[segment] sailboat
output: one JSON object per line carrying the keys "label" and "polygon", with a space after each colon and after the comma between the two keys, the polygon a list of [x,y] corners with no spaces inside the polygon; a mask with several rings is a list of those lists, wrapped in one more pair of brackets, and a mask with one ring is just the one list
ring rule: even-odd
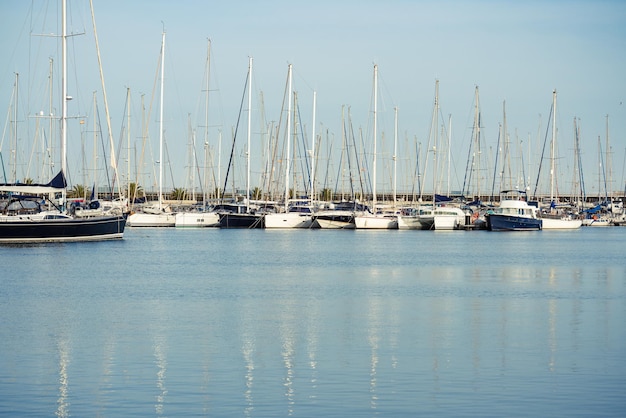
{"label": "sailboat", "polygon": [[[251,133],[252,81],[252,68],[253,60],[250,56],[247,78],[248,108],[247,133],[247,147],[246,164],[247,168],[246,183],[246,196],[244,204],[235,203],[231,204],[221,203],[216,208],[219,214],[221,228],[263,228],[264,224],[265,214],[254,210],[250,205],[250,155]],[[233,150],[236,142],[233,139]],[[231,163],[232,161],[232,151],[231,153]]]}
{"label": "sailboat", "polygon": [[163,116],[164,74],[165,52],[165,30],[162,34],[161,55],[160,100],[159,142],[159,179],[158,202],[156,206],[146,206],[131,214],[128,219],[128,225],[132,227],[171,227],[175,226],[176,219],[176,215],[170,211],[167,211],[163,204],[163,195],[162,191],[163,175]]}
{"label": "sailboat", "polygon": [[272,229],[311,228],[313,221],[311,205],[301,204],[290,204],[289,199],[290,150],[291,136],[292,98],[292,64],[288,65],[288,86],[287,90],[288,98],[287,125],[287,133],[286,138],[287,144],[286,157],[285,184],[284,211],[277,213],[269,213],[265,215],[265,229]]}
{"label": "sailboat", "polygon": [[[219,220],[219,215],[207,206],[207,183],[205,180],[203,190],[203,198],[201,207],[196,207],[195,210],[181,211],[177,212],[175,216],[175,227],[180,228],[215,227],[220,225]],[[204,141],[205,153],[204,157],[205,165],[204,170],[206,178],[208,155],[208,122],[210,66],[210,50],[211,42],[209,39],[208,43],[206,73],[206,89],[205,104],[205,119],[204,124],[205,130]],[[193,142],[192,146],[194,158],[193,157],[192,172],[197,167],[195,155],[195,131],[193,137]]]}
{"label": "sailboat", "polygon": [[123,238],[127,215],[123,213],[116,214],[81,217],[72,216],[66,209],[67,182],[64,174],[67,170],[67,102],[70,98],[67,93],[67,25],[66,0],[62,0],[62,101],[61,124],[61,170],[48,184],[29,184],[13,183],[0,185],[0,192],[6,193],[6,199],[0,203],[0,243],[66,242],[79,241],[97,241]]}
{"label": "sailboat", "polygon": [[374,149],[373,156],[372,207],[373,212],[363,212],[355,216],[355,223],[356,229],[398,229],[397,215],[391,213],[387,213],[377,207],[376,184],[376,171],[377,167],[376,154],[377,130],[377,101],[378,79],[378,67],[375,63],[374,68],[374,102],[373,125]]}
{"label": "sailboat", "polygon": [[562,213],[556,208],[555,184],[556,136],[556,101],[557,93],[555,89],[553,92],[552,117],[551,159],[550,176],[551,185],[550,194],[550,212],[540,212],[543,230],[552,230],[575,229],[580,228],[583,223],[581,219],[574,218],[572,214]]}

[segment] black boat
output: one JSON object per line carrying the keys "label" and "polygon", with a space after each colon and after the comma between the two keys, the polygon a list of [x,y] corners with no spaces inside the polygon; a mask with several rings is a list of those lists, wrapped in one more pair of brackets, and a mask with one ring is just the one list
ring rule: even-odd
{"label": "black boat", "polygon": [[249,208],[244,205],[238,204],[221,204],[216,206],[214,210],[219,214],[220,228],[264,228],[264,213],[260,213],[249,211]]}
{"label": "black boat", "polygon": [[61,193],[66,187],[65,177],[61,171],[49,184],[0,184],[0,191],[6,193],[0,201],[0,244],[13,243],[62,242],[87,241],[97,241],[123,238],[127,215],[121,211],[89,216],[73,216],[66,213],[53,202],[39,196]]}

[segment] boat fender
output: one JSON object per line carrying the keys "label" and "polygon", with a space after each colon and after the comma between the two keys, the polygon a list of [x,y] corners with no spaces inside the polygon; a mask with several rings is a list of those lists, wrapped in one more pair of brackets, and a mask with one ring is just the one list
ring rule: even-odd
{"label": "boat fender", "polygon": [[99,201],[91,201],[89,204],[89,208],[94,210],[99,208],[100,206],[100,205]]}

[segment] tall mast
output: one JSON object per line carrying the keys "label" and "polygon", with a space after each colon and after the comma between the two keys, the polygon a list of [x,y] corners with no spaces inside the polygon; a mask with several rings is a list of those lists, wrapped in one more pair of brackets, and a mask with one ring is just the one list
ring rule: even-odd
{"label": "tall mast", "polygon": [[[62,100],[61,123],[61,169],[64,175],[66,175],[67,169],[67,158],[66,154],[67,140],[67,103],[68,99],[67,90],[67,34],[66,11],[66,0],[62,0],[62,5],[62,82]],[[62,191],[62,206],[65,205],[66,192],[65,187]]]}
{"label": "tall mast", "polygon": [[313,93],[313,106],[312,129],[311,162],[310,185],[310,201],[312,205],[314,196],[314,188],[315,166],[315,145],[316,137],[315,139],[316,133],[316,90]]}
{"label": "tall mast", "polygon": [[393,203],[395,206],[397,199],[397,194],[396,196],[397,188],[397,156],[398,122],[398,108],[397,105],[394,109],[394,143],[393,166]]}
{"label": "tall mast", "polygon": [[376,196],[376,182],[377,176],[376,172],[377,158],[377,101],[378,79],[378,69],[377,64],[374,64],[374,101],[373,124],[373,128],[374,132],[373,136],[374,140],[373,159],[373,167],[372,171],[373,175],[372,190],[373,200],[372,198],[374,212],[376,212],[377,197]]}
{"label": "tall mast", "polygon": [[160,112],[159,135],[159,193],[158,197],[159,203],[159,211],[163,210],[162,209],[162,194],[163,172],[163,113],[164,79],[165,45],[165,31],[162,32],[161,66],[160,96]]}
{"label": "tall mast", "polygon": [[[285,213],[288,209],[289,189],[289,182],[290,156],[291,128],[292,95],[292,64],[288,64],[288,100],[287,123],[287,133],[286,156],[285,186],[284,205]],[[294,186],[294,192],[295,190],[295,184]]]}
{"label": "tall mast", "polygon": [[132,197],[130,195],[131,189],[130,191],[131,175],[131,139],[130,122],[131,118],[130,103],[130,89],[128,86],[127,91],[127,191],[128,189],[127,196],[128,200],[127,204],[129,208]]}
{"label": "tall mast", "polygon": [[252,70],[253,58],[249,56],[248,88],[248,119],[247,140],[246,161],[247,167],[246,190],[246,206],[247,212],[249,208],[250,194],[250,157],[251,135],[251,116],[252,94]]}
{"label": "tall mast", "polygon": [[555,155],[556,129],[556,98],[557,94],[556,89],[553,92],[553,104],[552,125],[552,129],[551,154],[551,160],[550,177],[551,181],[550,186],[550,202],[552,203],[554,200],[554,187],[555,179],[554,181],[555,171]]}
{"label": "tall mast", "polygon": [[203,191],[203,207],[206,208],[208,181],[208,169],[207,165],[208,161],[208,132],[209,98],[210,76],[210,60],[211,40],[208,38],[207,47],[206,79],[205,113],[205,129],[204,134],[205,159],[203,174],[204,172],[203,180],[204,184]]}
{"label": "tall mast", "polygon": [[480,122],[479,89],[477,85],[475,88],[475,106],[474,127],[475,139],[475,155],[476,167],[475,172],[476,180],[477,188],[476,186],[477,199],[481,200],[480,199],[481,188],[480,175],[480,159],[481,155],[480,142]]}
{"label": "tall mast", "polygon": [[438,136],[438,131],[437,127],[438,123],[439,99],[439,80],[436,80],[435,93],[435,99],[432,118],[431,125],[431,133],[434,137],[433,144],[433,207],[436,200],[435,194],[439,191],[437,186],[438,184],[438,160],[437,156]]}
{"label": "tall mast", "polygon": [[[609,116],[607,113],[606,118],[606,138],[605,153],[606,157],[605,158],[605,188],[606,200],[608,200],[608,197],[612,196],[612,190],[611,192],[612,184],[612,173],[611,154],[609,138]],[[606,186],[606,178],[608,175],[608,186]]]}
{"label": "tall mast", "polygon": [[447,196],[450,196],[451,192],[450,188],[451,168],[451,139],[452,131],[451,114],[449,114],[448,125],[449,125],[448,130],[448,142],[447,146],[448,150],[447,169]]}

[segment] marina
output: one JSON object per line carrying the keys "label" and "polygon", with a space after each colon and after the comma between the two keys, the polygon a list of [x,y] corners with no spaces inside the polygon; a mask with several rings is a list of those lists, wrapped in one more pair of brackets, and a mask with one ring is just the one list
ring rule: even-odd
{"label": "marina", "polygon": [[626,2],[543,2],[439,1],[333,2],[150,2],[96,2],[84,0],[5,0],[0,3],[0,114],[0,321],[0,416],[245,417],[623,417],[626,410],[626,228],[626,169],[623,41],[626,37]]}

